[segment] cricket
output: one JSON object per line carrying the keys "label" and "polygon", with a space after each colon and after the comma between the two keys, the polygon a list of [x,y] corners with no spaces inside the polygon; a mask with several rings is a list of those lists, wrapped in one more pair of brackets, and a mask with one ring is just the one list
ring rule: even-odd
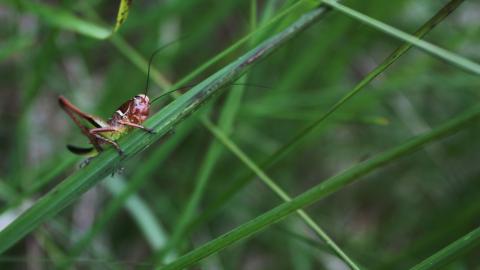
{"label": "cricket", "polygon": [[[122,104],[113,114],[111,118],[106,121],[101,118],[84,112],[73,104],[63,96],[58,96],[58,101],[60,106],[80,129],[90,142],[91,147],[80,147],[72,145],[67,145],[67,149],[76,154],[88,157],[84,165],[88,164],[89,160],[97,155],[104,150],[104,146],[111,145],[116,149],[120,156],[124,155],[124,151],[116,141],[135,129],[139,129],[151,134],[155,131],[142,125],[148,119],[150,112],[150,108],[153,102],[164,96],[180,89],[171,90],[157,97],[152,100],[147,96],[151,65],[154,57],[163,47],[161,47],[152,53],[148,67],[147,78],[145,92],[137,95]],[[88,123],[93,127],[88,127],[84,122]]]}
{"label": "cricket", "polygon": [[[139,94],[126,102],[117,109],[111,118],[107,121],[95,116],[83,112],[63,96],[59,96],[59,103],[61,107],[81,130],[89,140],[93,147],[83,148],[71,145],[67,145],[67,149],[76,154],[94,156],[103,151],[102,144],[110,144],[117,150],[120,155],[123,155],[123,151],[116,141],[133,129],[136,128],[152,133],[152,130],[141,125],[149,117],[150,104],[148,96],[143,94]],[[81,123],[79,117],[89,122],[95,128],[89,128]]]}

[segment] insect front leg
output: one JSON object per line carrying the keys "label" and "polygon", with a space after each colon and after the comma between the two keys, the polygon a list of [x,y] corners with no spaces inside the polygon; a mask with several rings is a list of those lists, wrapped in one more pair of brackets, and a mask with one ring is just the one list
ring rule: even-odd
{"label": "insect front leg", "polygon": [[128,126],[140,129],[145,131],[149,133],[155,133],[155,131],[153,129],[147,128],[141,125],[127,121],[121,120],[119,120],[118,123]]}
{"label": "insect front leg", "polygon": [[116,149],[120,156],[122,156],[124,153],[120,146],[119,147],[118,143],[113,140],[112,140],[101,135],[101,133],[110,132],[118,132],[118,129],[117,129],[113,127],[105,127],[101,128],[94,128],[89,130],[89,133],[97,139],[106,143],[108,143],[110,144]]}

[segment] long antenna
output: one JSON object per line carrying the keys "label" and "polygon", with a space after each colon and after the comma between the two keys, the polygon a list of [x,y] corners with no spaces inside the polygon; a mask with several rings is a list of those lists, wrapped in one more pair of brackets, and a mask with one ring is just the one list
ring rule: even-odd
{"label": "long antenna", "polygon": [[[191,88],[196,86],[198,84],[192,84],[194,85],[189,85],[177,88],[166,92],[157,97],[155,97],[151,102],[150,100],[150,104],[152,104],[156,101],[165,96],[171,93],[181,90]],[[223,88],[231,86],[247,86],[261,88],[265,89],[269,89],[272,87],[262,85],[245,83],[231,83],[233,84],[229,84],[222,87]]]}
{"label": "long antenna", "polygon": [[155,50],[151,55],[149,60],[148,67],[146,83],[145,90],[145,95],[149,94],[148,93],[149,81],[150,75],[151,65],[156,54],[161,51],[172,45],[177,42],[187,37],[185,36],[183,36],[164,45]]}
{"label": "long antenna", "polygon": [[191,86],[186,86],[188,87],[183,87],[171,90],[172,91],[168,91],[164,93],[157,97],[155,97],[151,102],[150,100],[150,104],[152,104],[156,101],[165,96],[171,93],[190,87]]}

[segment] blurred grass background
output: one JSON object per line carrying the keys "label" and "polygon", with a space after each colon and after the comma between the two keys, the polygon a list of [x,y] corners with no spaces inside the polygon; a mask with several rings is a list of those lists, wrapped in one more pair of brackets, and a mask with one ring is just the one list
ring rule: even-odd
{"label": "blurred grass background", "polygon": [[[245,185],[236,185],[251,171],[212,137],[200,120],[208,118],[217,123],[243,151],[260,164],[311,122],[323,114],[396,48],[402,42],[334,11],[250,71],[239,82],[269,87],[236,86],[185,121],[169,136],[125,164],[123,173],[106,179],[71,206],[30,234],[0,257],[0,269],[44,269],[61,268],[86,269],[150,269],[158,261],[167,262],[274,207],[282,201],[257,178]],[[169,82],[176,82],[253,30],[265,24],[297,1],[166,1],[134,1],[128,20],[113,38],[97,39],[55,26],[22,1],[8,1],[0,5],[0,118],[0,143],[3,154],[0,158],[0,225],[4,226],[42,195],[75,170],[80,159],[67,152],[65,143],[86,144],[86,140],[57,105],[57,95],[65,95],[85,111],[108,118],[121,103],[144,90],[146,63],[140,69],[133,62],[137,53],[147,60],[153,50],[169,42],[177,41],[159,54],[153,64]],[[404,269],[414,265],[475,228],[480,223],[479,178],[480,127],[477,122],[459,134],[426,147],[422,150],[380,170],[308,208],[308,212],[349,256],[362,266],[370,269]],[[293,197],[325,179],[415,135],[429,130],[479,102],[480,79],[414,48],[328,119],[297,147],[267,169],[268,174]],[[292,216],[245,242],[231,247],[201,262],[200,269],[347,269],[346,265],[330,252],[296,216]],[[480,5],[477,1],[466,1],[427,35],[426,40],[474,61],[480,61],[478,16]],[[342,4],[410,33],[430,19],[447,1],[414,1],[342,1]],[[106,27],[112,27],[119,3],[95,0],[91,1],[49,1],[41,3]],[[208,68],[187,84],[197,82],[235,59],[258,42],[291,23],[301,10],[287,15],[270,29]],[[478,269],[480,249],[476,248],[456,259],[443,269]],[[151,96],[161,94],[159,85],[151,88]],[[134,194],[126,199],[125,191]]]}

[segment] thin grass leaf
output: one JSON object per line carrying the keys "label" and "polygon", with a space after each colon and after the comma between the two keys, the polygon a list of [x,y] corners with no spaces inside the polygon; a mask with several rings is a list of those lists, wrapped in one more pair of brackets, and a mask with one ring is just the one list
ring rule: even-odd
{"label": "thin grass leaf", "polygon": [[[209,67],[213,65],[226,56],[238,49],[243,45],[247,43],[249,40],[254,39],[265,32],[276,23],[287,16],[304,9],[311,9],[318,5],[309,0],[300,0],[285,9],[278,14],[267,22],[245,36],[226,49],[207,61],[199,67],[194,70],[185,76],[173,85],[173,89],[179,87],[189,82],[204,71]],[[320,7],[324,9],[323,12],[325,15],[329,10],[324,7]]]}
{"label": "thin grass leaf", "polygon": [[[181,214],[169,240],[168,245],[155,256],[157,261],[164,261],[164,258],[169,255],[169,253],[181,240],[185,233],[189,225],[194,218],[199,205],[212,173],[223,150],[221,146],[216,142],[212,142],[206,153],[197,175],[194,189],[182,213]],[[231,133],[233,126],[233,122],[238,104],[234,104],[234,102],[239,102],[242,94],[242,91],[238,89],[232,89],[229,93],[229,95],[221,113],[219,127],[226,133]],[[202,117],[202,122],[204,125],[207,118]],[[235,88],[244,86],[234,86]]]}
{"label": "thin grass leaf", "polygon": [[[146,240],[154,251],[155,250],[163,246],[167,240],[167,236],[164,228],[157,220],[151,208],[137,195],[132,195],[125,201],[125,207],[133,218],[137,223],[143,233]],[[129,187],[125,180],[117,176],[105,181],[105,185],[110,192],[115,196],[119,196],[129,191]]]}
{"label": "thin grass leaf", "polygon": [[[164,75],[154,68],[151,69],[151,75],[154,82],[160,87],[164,89],[182,87],[213,65],[217,63],[228,55],[237,50],[251,40],[255,40],[259,36],[281,20],[282,19],[298,11],[313,7],[311,1],[301,0],[290,6],[254,30],[243,37],[239,40],[198,67],[191,72],[180,79],[176,83],[172,85]],[[119,36],[113,36],[111,40],[116,47],[134,64],[146,73],[147,71],[147,60],[123,39]],[[330,10],[324,9],[324,15]]]}
{"label": "thin grass leaf", "polygon": [[424,145],[436,141],[460,130],[479,120],[480,114],[480,106],[477,106],[429,132],[423,134],[372,158],[326,180],[291,200],[282,204],[247,222],[186,254],[182,256],[172,263],[158,269],[168,270],[177,269],[182,269],[193,265],[199,261],[239,241],[243,240],[280,221],[291,213],[307,206],[337,191],[361,177],[398,159],[420,149]]}
{"label": "thin grass leaf", "polygon": [[[153,129],[156,134],[146,134],[137,130],[119,142],[126,154],[123,160],[142,151],[154,143],[207,101],[214,94],[219,92],[226,85],[237,79],[255,63],[263,59],[297,34],[315,22],[323,14],[324,9],[320,8],[307,13],[289,27],[261,44],[230,64],[220,70],[165,107],[146,121],[145,125]],[[70,176],[40,199],[29,209],[0,232],[0,252],[3,252],[33,230],[47,219],[53,216],[77,199],[81,195],[99,182],[106,176],[114,171],[122,160],[113,149],[109,149],[93,160],[89,165]]]}
{"label": "thin grass leaf", "polygon": [[28,178],[34,180],[31,185],[27,186],[25,190],[20,194],[15,194],[9,202],[8,204],[2,212],[13,207],[17,207],[25,201],[27,201],[36,193],[42,188],[53,181],[58,176],[62,173],[68,168],[71,168],[79,159],[78,157],[70,155],[66,156],[62,156],[62,158],[53,160],[51,163],[46,163],[47,165],[41,168],[33,174],[33,176]]}
{"label": "thin grass leaf", "polygon": [[[249,168],[277,195],[284,201],[288,202],[293,199],[272,179],[248,156],[232,142],[225,135],[221,130],[216,127],[209,120],[204,120],[206,124],[220,142],[233,153]],[[328,247],[336,254],[352,269],[359,270],[360,268],[333,240],[304,210],[297,210],[298,214],[308,227],[309,227],[316,233],[319,238],[323,240]]]}
{"label": "thin grass leaf", "polygon": [[[185,207],[178,220],[177,224],[174,228],[168,245],[155,256],[157,261],[165,263],[165,258],[169,253],[172,248],[176,247],[184,236],[190,223],[195,217],[196,211],[199,207],[200,202],[204,195],[204,192],[208,184],[214,169],[223,151],[223,149],[218,142],[212,141],[207,151],[196,177],[196,183],[192,193]],[[233,124],[243,95],[244,85],[234,85],[228,95],[225,102],[222,107],[219,118],[219,128],[225,133],[230,134],[233,129]],[[256,0],[250,2],[251,11],[250,18],[251,32],[254,32],[256,28]],[[239,79],[239,83],[246,83],[248,74],[246,74]],[[207,117],[201,118],[203,124],[206,125]],[[252,41],[248,43],[254,43]]]}
{"label": "thin grass leaf", "polygon": [[[140,69],[146,74],[148,70],[148,63],[146,59],[124,40],[121,36],[115,35],[110,40],[120,52],[124,54],[132,63]],[[171,84],[167,78],[163,74],[159,73],[156,69],[152,67],[151,72],[151,77],[154,82],[162,88],[166,89],[171,87]]]}
{"label": "thin grass leaf", "polygon": [[121,26],[125,21],[128,15],[128,12],[131,1],[129,0],[121,0],[120,3],[115,26],[111,29],[107,27],[78,17],[67,10],[40,3],[33,1],[23,1],[19,1],[21,7],[38,16],[44,21],[59,28],[75,32],[90,37],[98,39],[108,39],[114,32],[118,31]]}
{"label": "thin grass leaf", "polygon": [[[310,134],[323,122],[355,96],[369,84],[408,51],[414,44],[410,43],[405,43],[396,49],[388,56],[375,68],[371,71],[351,90],[346,94],[323,114],[302,130],[287,143],[273,154],[271,158],[265,162],[267,167],[276,162],[290,151]],[[417,30],[414,34],[417,38],[422,38],[439,23],[444,19],[465,0],[451,0],[429,20]]]}
{"label": "thin grass leaf", "polygon": [[45,168],[41,168],[41,171],[35,175],[36,179],[31,186],[28,186],[24,194],[24,197],[30,197],[51,182],[58,176],[68,168],[70,168],[79,161],[79,157],[70,155],[62,155],[61,157],[57,158],[53,161]]}
{"label": "thin grass leaf", "polygon": [[[260,165],[263,170],[272,166],[284,158],[292,151],[305,141],[307,137],[315,131],[330,117],[355,96],[403,55],[413,46],[411,43],[404,43],[383,60],[380,64],[371,71],[351,90],[324,113],[323,113],[295,135],[286,143],[277,150]],[[244,186],[252,180],[253,180],[254,174],[250,172],[249,173],[235,180],[227,190],[215,200],[206,210],[204,216],[199,218],[204,219],[210,217],[234,195]],[[430,19],[413,34],[421,39],[428,33],[463,2],[463,0],[451,0]],[[198,220],[194,222],[200,222]]]}
{"label": "thin grass leaf", "polygon": [[460,199],[458,199],[447,208],[442,210],[443,215],[439,216],[435,214],[435,218],[425,217],[425,222],[436,224],[445,224],[445,226],[438,226],[433,228],[414,241],[407,249],[402,250],[402,252],[394,254],[394,256],[386,260],[382,260],[382,262],[378,268],[380,270],[388,270],[403,263],[409,261],[413,258],[417,258],[421,253],[425,256],[431,255],[432,251],[438,249],[438,241],[442,242],[441,246],[445,245],[445,239],[454,239],[458,238],[458,232],[462,232],[470,230],[472,226],[477,220],[480,213],[480,204],[477,203],[480,192],[473,190],[473,192],[467,194]]}
{"label": "thin grass leaf", "polygon": [[431,43],[427,42],[384,23],[345,6],[334,0],[325,0],[322,2],[341,12],[351,17],[377,29],[387,34],[409,43],[418,48],[432,55],[464,70],[480,76],[480,65],[468,59],[441,48]]}
{"label": "thin grass leaf", "polygon": [[[162,164],[174,150],[185,138],[190,132],[195,125],[191,121],[187,121],[181,127],[177,129],[175,136],[169,140],[163,145],[154,151],[149,157],[145,164],[130,178],[124,191],[119,194],[110,201],[108,203],[102,211],[102,215],[98,218],[88,231],[70,248],[68,257],[61,267],[67,269],[71,268],[75,258],[77,258],[89,245],[96,235],[104,229],[111,220],[122,208],[126,200],[140,189],[151,178],[147,177],[153,172],[158,169],[159,164]],[[151,247],[154,249],[163,247],[164,243],[159,247]],[[171,255],[173,259],[176,255]]]}
{"label": "thin grass leaf", "polygon": [[480,226],[449,245],[434,254],[420,263],[410,269],[413,270],[419,270],[438,269],[443,266],[447,264],[457,258],[461,255],[467,252],[480,245]]}

